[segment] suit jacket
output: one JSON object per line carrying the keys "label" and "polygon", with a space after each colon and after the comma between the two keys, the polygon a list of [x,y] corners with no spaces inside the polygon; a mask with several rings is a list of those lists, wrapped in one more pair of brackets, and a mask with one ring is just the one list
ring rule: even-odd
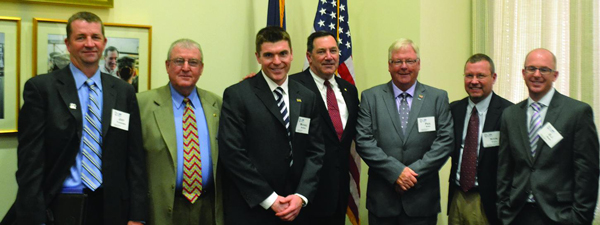
{"label": "suit jacket", "polygon": [[[153,165],[148,168],[149,200],[150,217],[147,224],[173,224],[172,213],[176,188],[177,166],[177,148],[171,92],[169,85],[138,94],[142,124],[143,146],[146,152],[146,161],[148,165]],[[218,154],[217,132],[222,101],[220,97],[203,89],[197,88],[207,124],[210,139],[214,184],[209,190],[215,192],[215,224],[223,224],[222,198],[220,172],[217,165]]]}
{"label": "suit jacket", "polygon": [[[47,213],[51,213],[48,207],[61,191],[64,180],[70,174],[69,170],[75,163],[75,158],[80,149],[80,142],[82,134],[82,112],[80,103],[74,79],[69,67],[47,74],[34,77],[26,82],[23,94],[24,104],[20,112],[19,121],[18,169],[16,175],[19,187],[15,203],[1,224],[10,224],[15,221],[19,224],[38,224],[45,223]],[[147,220],[146,199],[147,185],[145,177],[146,168],[142,146],[140,121],[138,105],[133,87],[129,84],[108,74],[100,73],[103,90],[102,135],[102,168],[104,195],[104,224],[125,224],[128,220],[143,221]],[[121,111],[129,114],[129,130],[125,131],[111,126],[112,109]]]}
{"label": "suit jacket", "polygon": [[[224,184],[224,215],[226,224],[280,224],[280,219],[275,216],[273,211],[263,209],[259,204],[274,192],[282,196],[298,193],[306,197],[311,205],[319,180],[318,173],[321,167],[324,150],[319,111],[315,94],[293,80],[289,80],[289,110],[291,138],[289,138],[280,112],[276,104],[274,96],[261,72],[254,77],[247,79],[226,89],[224,93],[222,110],[219,129],[220,163],[223,163],[225,169]],[[301,116],[310,119],[307,135],[296,131],[298,121]],[[293,151],[293,165],[290,166],[290,151]]]}
{"label": "suit jacket", "polygon": [[545,214],[552,220],[562,224],[592,224],[598,193],[599,161],[599,143],[592,108],[588,105],[560,94],[556,91],[550,103],[543,124],[549,123],[562,135],[563,139],[551,148],[540,138],[537,143],[536,157],[531,157],[531,148],[529,143],[527,121],[527,100],[521,102],[506,109],[502,117],[497,185],[499,217],[505,225],[510,223],[526,203],[529,193],[533,194],[535,200]]}
{"label": "suit jacket", "polygon": [[[316,99],[321,118],[321,127],[323,130],[323,135],[325,147],[325,155],[323,159],[323,166],[320,173],[320,179],[314,201],[307,205],[306,212],[311,215],[327,216],[332,215],[338,207],[346,208],[348,199],[350,178],[349,173],[350,151],[351,145],[356,133],[356,122],[359,104],[358,99],[358,93],[356,87],[343,79],[335,77],[347,107],[349,115],[341,140],[338,137],[330,117],[325,103],[322,98],[313,78],[308,69],[304,71],[290,76],[291,80],[297,81],[316,94]],[[338,205],[343,203],[343,207]]]}
{"label": "suit jacket", "polygon": [[[482,141],[479,148],[477,171],[478,190],[481,198],[481,203],[488,221],[491,224],[499,224],[496,207],[496,180],[498,161],[498,151],[499,147],[491,147],[485,148]],[[448,207],[452,201],[453,193],[458,189],[456,175],[459,166],[460,153],[462,142],[464,126],[468,104],[468,97],[461,100],[450,103],[450,108],[454,123],[454,137],[455,143],[452,155],[452,163],[449,182]],[[495,131],[499,132],[500,128],[500,120],[502,113],[506,107],[513,105],[511,102],[499,96],[492,92],[490,101],[483,127],[483,132],[491,132]]]}
{"label": "suit jacket", "polygon": [[[410,111],[405,136],[402,132],[398,110],[391,81],[366,90],[362,93],[360,109],[358,117],[356,142],[357,146],[357,151],[365,162],[369,165],[369,176],[367,190],[367,210],[379,217],[386,217],[397,216],[403,211],[410,216],[434,216],[440,212],[439,170],[445,163],[453,148],[453,123],[449,108],[447,92],[417,82]],[[418,174],[416,185],[401,195],[394,191],[394,184],[401,173],[407,166]],[[418,132],[418,118],[435,117],[435,132]]]}

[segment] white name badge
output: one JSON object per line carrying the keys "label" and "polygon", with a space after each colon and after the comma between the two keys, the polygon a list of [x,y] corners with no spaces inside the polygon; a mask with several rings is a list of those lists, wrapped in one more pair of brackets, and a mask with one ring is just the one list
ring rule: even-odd
{"label": "white name badge", "polygon": [[299,117],[295,131],[297,133],[308,134],[309,132],[310,120],[312,119],[304,117]]}
{"label": "white name badge", "polygon": [[551,148],[552,148],[559,142],[563,139],[563,137],[550,123],[546,123],[538,132],[538,134],[543,141]]}
{"label": "white name badge", "polygon": [[125,112],[120,111],[115,109],[112,110],[111,126],[117,128],[127,131],[128,131],[130,114]]}
{"label": "white name badge", "polygon": [[435,117],[431,116],[432,117],[422,117],[417,119],[418,121],[418,131],[421,132],[427,132],[436,131],[435,124]]}
{"label": "white name badge", "polygon": [[497,147],[499,146],[500,136],[500,132],[498,131],[494,131],[490,132],[486,132],[482,133],[482,137],[483,147],[486,148],[493,147]]}

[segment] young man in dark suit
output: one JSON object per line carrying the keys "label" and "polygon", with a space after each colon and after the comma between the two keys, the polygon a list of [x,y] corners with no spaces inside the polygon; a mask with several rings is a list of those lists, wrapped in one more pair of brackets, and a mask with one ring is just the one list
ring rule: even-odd
{"label": "young man in dark suit", "polygon": [[319,179],[318,174],[321,167],[324,150],[320,118],[317,102],[317,96],[311,91],[294,81],[289,80],[287,76],[293,58],[289,34],[279,27],[269,27],[259,30],[256,39],[256,58],[262,69],[256,76],[245,80],[226,89],[223,96],[223,105],[221,113],[219,131],[219,163],[223,163],[225,171],[223,180],[224,194],[223,200],[225,224],[279,224],[289,220],[300,224],[304,221],[294,221],[299,215],[303,206],[312,203]]}

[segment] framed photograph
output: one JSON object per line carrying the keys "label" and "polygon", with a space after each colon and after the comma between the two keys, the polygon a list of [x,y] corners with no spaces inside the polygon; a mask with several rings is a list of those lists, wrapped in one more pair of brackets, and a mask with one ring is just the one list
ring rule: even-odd
{"label": "framed photograph", "polygon": [[[110,23],[104,23],[105,30],[105,34],[107,41],[99,66],[101,71],[122,79],[133,85],[137,92],[149,90],[151,86],[151,26]],[[33,76],[50,72],[67,66],[70,62],[69,54],[64,41],[66,37],[66,20],[55,20],[51,19],[33,18]]]}
{"label": "framed photograph", "polygon": [[88,6],[106,8],[113,8],[114,4],[114,0],[84,0],[86,1],[78,0],[3,0],[1,1],[23,2],[43,3],[52,4],[69,5],[84,6]]}
{"label": "framed photograph", "polygon": [[19,99],[20,101],[20,39],[21,19],[14,17],[4,17],[0,16],[0,133],[16,133],[18,124],[17,119],[20,106]]}

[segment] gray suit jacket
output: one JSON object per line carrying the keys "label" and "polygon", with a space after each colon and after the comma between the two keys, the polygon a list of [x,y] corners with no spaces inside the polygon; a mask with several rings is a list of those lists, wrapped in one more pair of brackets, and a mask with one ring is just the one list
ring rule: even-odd
{"label": "gray suit jacket", "polygon": [[[165,86],[138,94],[142,124],[143,147],[146,152],[146,161],[148,166],[149,206],[150,217],[147,224],[173,224],[173,212],[174,198],[176,194],[175,184],[177,175],[177,147],[172,100],[169,84]],[[222,198],[220,172],[217,166],[218,158],[217,132],[222,101],[220,97],[203,89],[197,88],[197,92],[200,98],[206,121],[210,138],[214,186],[207,189],[215,192],[215,225],[223,224]]]}
{"label": "gray suit jacket", "polygon": [[[440,212],[440,196],[438,171],[446,161],[453,149],[453,124],[449,108],[447,92],[417,82],[407,125],[406,135],[402,134],[399,115],[391,82],[370,88],[362,93],[361,102],[357,126],[357,151],[369,166],[369,176],[367,192],[367,209],[379,217],[397,216],[403,211],[410,216],[433,216]],[[413,170],[419,175],[417,184],[401,195],[394,191],[394,183],[406,166]],[[417,119],[423,117],[434,117],[436,131],[430,132],[419,132]]]}
{"label": "gray suit jacket", "polygon": [[592,224],[598,193],[599,161],[599,142],[592,110],[590,106],[555,92],[545,117],[544,124],[550,123],[564,138],[551,149],[542,139],[538,140],[536,156],[532,158],[528,135],[527,120],[527,100],[506,109],[502,117],[497,184],[499,217],[503,224],[509,224],[515,217],[526,203],[529,193],[533,193],[534,198],[545,214],[552,220],[562,224]]}

